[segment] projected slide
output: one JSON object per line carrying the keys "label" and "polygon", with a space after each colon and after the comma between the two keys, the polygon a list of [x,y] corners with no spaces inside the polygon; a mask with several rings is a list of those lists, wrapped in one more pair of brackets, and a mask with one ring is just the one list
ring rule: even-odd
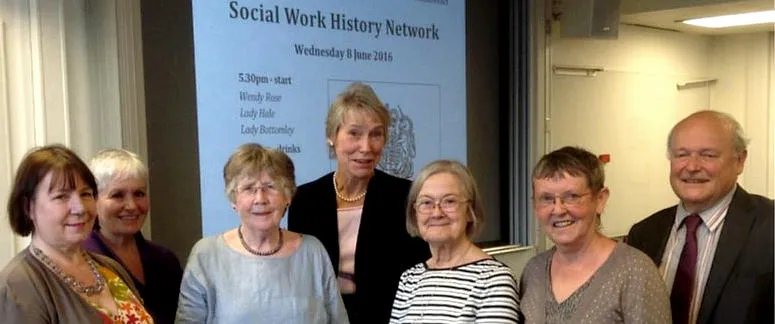
{"label": "projected slide", "polygon": [[193,6],[197,107],[203,235],[213,235],[234,227],[239,223],[225,195],[221,169],[229,156],[241,143],[254,142],[283,150],[294,160],[298,184],[304,184],[334,170],[337,161],[330,159],[325,137],[325,117],[330,104],[338,93],[354,80],[370,84],[391,112],[390,136],[379,165],[380,169],[400,177],[411,178],[425,164],[440,157],[466,161],[465,56],[464,1],[408,0],[386,1],[371,0],[283,1],[214,1],[194,0]]}

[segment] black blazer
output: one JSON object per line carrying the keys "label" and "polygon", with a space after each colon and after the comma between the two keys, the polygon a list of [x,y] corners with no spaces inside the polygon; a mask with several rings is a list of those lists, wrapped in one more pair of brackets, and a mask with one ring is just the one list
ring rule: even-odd
{"label": "black blazer", "polygon": [[[774,208],[773,201],[761,196],[749,194],[738,185],[731,201],[722,229],[698,314],[697,323],[773,323],[773,218]],[[627,243],[641,250],[652,258],[657,265],[661,264],[663,255],[675,217],[677,205],[655,213],[632,227],[627,238]]]}
{"label": "black blazer", "polygon": [[[408,268],[418,263],[426,261],[430,256],[429,245],[423,241],[409,236],[405,226],[405,209],[407,196],[411,182],[376,170],[367,188],[356,245],[354,278],[356,289],[355,297],[345,300],[351,323],[388,323],[400,275]],[[290,206],[288,214],[288,228],[292,231],[313,235],[321,241],[328,253],[337,275],[340,256],[336,197],[333,185],[333,172],[314,181],[300,186]]]}

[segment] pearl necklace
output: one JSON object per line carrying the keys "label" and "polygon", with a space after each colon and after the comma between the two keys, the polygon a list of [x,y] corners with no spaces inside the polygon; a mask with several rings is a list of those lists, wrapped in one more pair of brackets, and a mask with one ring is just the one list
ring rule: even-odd
{"label": "pearl necklace", "polygon": [[333,177],[333,184],[336,196],[343,201],[348,202],[356,202],[364,198],[367,192],[366,190],[359,194],[350,198],[345,197],[339,190],[338,187],[336,180],[336,172],[335,170]]}
{"label": "pearl necklace", "polygon": [[89,296],[93,296],[98,294],[105,288],[105,279],[99,272],[95,263],[82,249],[80,251],[82,256],[86,261],[89,267],[90,271],[94,276],[96,280],[95,284],[91,285],[87,285],[79,281],[72,276],[66,273],[40,249],[30,244],[30,249],[31,253],[48,267],[59,277],[73,289],[77,292]]}
{"label": "pearl necklace", "polygon": [[278,228],[279,232],[279,239],[278,244],[275,248],[270,251],[266,252],[262,252],[257,250],[252,249],[247,243],[244,238],[241,230],[242,226],[240,225],[238,228],[238,234],[240,241],[242,245],[246,250],[252,254],[260,256],[268,256],[276,254],[282,247],[284,242],[283,241],[282,229]]}

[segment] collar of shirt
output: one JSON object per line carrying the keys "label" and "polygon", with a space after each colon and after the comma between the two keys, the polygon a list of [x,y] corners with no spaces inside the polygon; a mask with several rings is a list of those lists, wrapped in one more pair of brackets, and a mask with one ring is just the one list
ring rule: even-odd
{"label": "collar of shirt", "polygon": [[[726,212],[731,202],[733,195],[737,188],[736,184],[729,193],[727,193],[724,197],[711,207],[699,213],[699,216],[710,232],[715,232],[723,222],[726,215]],[[678,203],[675,220],[673,227],[674,232],[678,230],[686,217],[690,215],[684,208],[682,203]]]}

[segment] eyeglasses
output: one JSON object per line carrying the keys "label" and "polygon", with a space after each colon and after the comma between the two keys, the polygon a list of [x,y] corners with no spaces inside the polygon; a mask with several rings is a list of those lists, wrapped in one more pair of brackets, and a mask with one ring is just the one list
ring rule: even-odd
{"label": "eyeglasses", "polygon": [[272,183],[265,183],[263,184],[254,184],[239,188],[237,193],[244,195],[252,195],[250,196],[256,195],[260,191],[266,195],[275,195],[279,194],[281,190],[276,184]]}
{"label": "eyeglasses", "polygon": [[583,194],[568,192],[561,195],[545,194],[534,197],[535,203],[538,207],[545,207],[554,206],[557,199],[559,198],[562,205],[568,207],[574,207],[579,205],[582,201],[585,196],[591,195],[591,191]]}
{"label": "eyeglasses", "polygon": [[432,213],[437,205],[444,213],[457,213],[462,205],[469,201],[455,196],[446,196],[439,200],[435,200],[428,198],[422,198],[416,201],[415,206],[416,211],[421,214],[428,214]]}

